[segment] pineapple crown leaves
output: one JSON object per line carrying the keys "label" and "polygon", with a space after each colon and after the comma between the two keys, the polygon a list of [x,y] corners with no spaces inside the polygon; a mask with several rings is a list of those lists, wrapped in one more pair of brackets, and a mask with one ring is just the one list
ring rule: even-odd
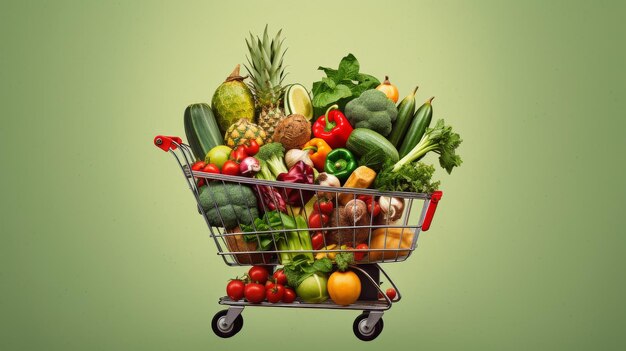
{"label": "pineapple crown leaves", "polygon": [[282,82],[287,74],[283,65],[285,54],[287,50],[282,48],[285,39],[281,37],[282,29],[278,31],[274,38],[271,41],[268,33],[268,27],[266,24],[262,39],[254,36],[250,32],[250,38],[245,40],[249,53],[246,57],[248,64],[244,64],[250,76],[251,81],[250,86],[258,100],[264,105],[279,104],[283,91]]}

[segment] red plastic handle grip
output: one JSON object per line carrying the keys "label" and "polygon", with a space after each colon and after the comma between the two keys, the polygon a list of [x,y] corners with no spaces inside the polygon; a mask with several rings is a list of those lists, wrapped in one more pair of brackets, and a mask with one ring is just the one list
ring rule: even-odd
{"label": "red plastic handle grip", "polygon": [[430,202],[426,214],[421,230],[425,231],[429,230],[431,224],[439,201],[441,198],[443,194],[443,192],[439,191],[435,191],[431,196]]}
{"label": "red plastic handle grip", "polygon": [[170,136],[157,135],[154,139],[154,145],[158,147],[164,151],[175,150],[177,147],[176,143],[178,144],[182,144],[182,140],[180,137]]}

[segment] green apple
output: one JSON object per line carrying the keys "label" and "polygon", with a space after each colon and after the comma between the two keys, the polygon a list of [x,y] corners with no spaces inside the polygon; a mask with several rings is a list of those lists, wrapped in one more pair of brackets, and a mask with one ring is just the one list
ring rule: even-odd
{"label": "green apple", "polygon": [[212,148],[207,154],[205,158],[205,163],[209,164],[210,163],[214,164],[221,169],[223,165],[229,158],[232,149],[227,146],[223,145],[219,145]]}

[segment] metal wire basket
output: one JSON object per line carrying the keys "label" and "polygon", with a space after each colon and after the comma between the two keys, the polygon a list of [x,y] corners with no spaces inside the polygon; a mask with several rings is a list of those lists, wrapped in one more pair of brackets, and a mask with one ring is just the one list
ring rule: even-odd
{"label": "metal wire basket", "polygon": [[[438,202],[442,195],[438,190],[432,194],[401,192],[392,192],[355,188],[339,188],[309,184],[292,183],[210,173],[190,170],[194,160],[191,148],[176,137],[156,136],[154,144],[173,155],[181,169],[185,179],[196,200],[200,214],[204,217],[219,254],[229,266],[262,264],[267,265],[284,264],[287,256],[300,254],[323,255],[332,258],[336,253],[350,250],[361,257],[357,264],[400,262],[406,260],[415,249],[420,233],[429,229]],[[295,230],[285,228],[284,222],[275,229],[267,222],[269,229],[261,230],[255,225],[254,219],[259,217],[262,213],[278,209],[293,218],[301,217],[308,223],[313,209],[322,197],[332,199],[335,209],[328,222],[320,228],[297,228],[298,232],[305,231],[311,234],[322,232],[323,248],[316,250],[291,250],[280,245],[280,240]],[[378,201],[382,198],[390,200],[387,207],[381,208],[381,214],[375,216],[364,210],[359,202],[369,198]],[[218,199],[217,187],[228,187],[233,199]],[[280,199],[291,199],[289,206],[283,206]],[[356,249],[358,244],[366,244],[368,248]],[[205,184],[202,190],[198,187],[199,180]],[[253,228],[247,232],[242,231],[242,227]],[[260,252],[259,247],[268,248]]]}

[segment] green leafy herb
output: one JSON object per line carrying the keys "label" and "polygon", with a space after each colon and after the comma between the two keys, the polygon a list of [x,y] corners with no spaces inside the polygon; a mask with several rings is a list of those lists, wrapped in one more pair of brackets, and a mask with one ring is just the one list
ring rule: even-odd
{"label": "green leafy herb", "polygon": [[393,172],[398,172],[405,165],[413,161],[419,160],[427,153],[432,151],[440,155],[439,159],[441,167],[450,173],[454,167],[460,166],[462,162],[460,156],[456,154],[456,148],[461,144],[462,140],[459,134],[452,131],[452,126],[446,126],[444,120],[440,119],[433,128],[429,128],[423,136],[419,143],[405,156],[394,165]]}
{"label": "green leafy herb", "polygon": [[438,189],[440,182],[438,181],[432,182],[431,179],[435,169],[432,165],[427,165],[420,162],[413,162],[407,163],[402,166],[395,172],[393,162],[388,160],[385,165],[382,171],[378,173],[375,182],[375,187],[381,190],[390,191],[400,191],[424,193],[431,193]]}
{"label": "green leafy herb", "polygon": [[354,254],[350,252],[341,252],[336,255],[335,260],[339,271],[343,271],[342,272],[347,270],[350,264],[354,263]]}
{"label": "green leafy herb", "polygon": [[349,54],[340,61],[338,69],[334,69],[320,66],[318,69],[324,72],[327,75],[319,81],[313,83],[312,91],[313,95],[312,103],[315,110],[315,116],[321,115],[330,106],[336,103],[342,111],[347,102],[359,96],[363,91],[374,88],[380,84],[379,80],[372,76],[367,74],[359,73],[360,65],[354,55]]}

